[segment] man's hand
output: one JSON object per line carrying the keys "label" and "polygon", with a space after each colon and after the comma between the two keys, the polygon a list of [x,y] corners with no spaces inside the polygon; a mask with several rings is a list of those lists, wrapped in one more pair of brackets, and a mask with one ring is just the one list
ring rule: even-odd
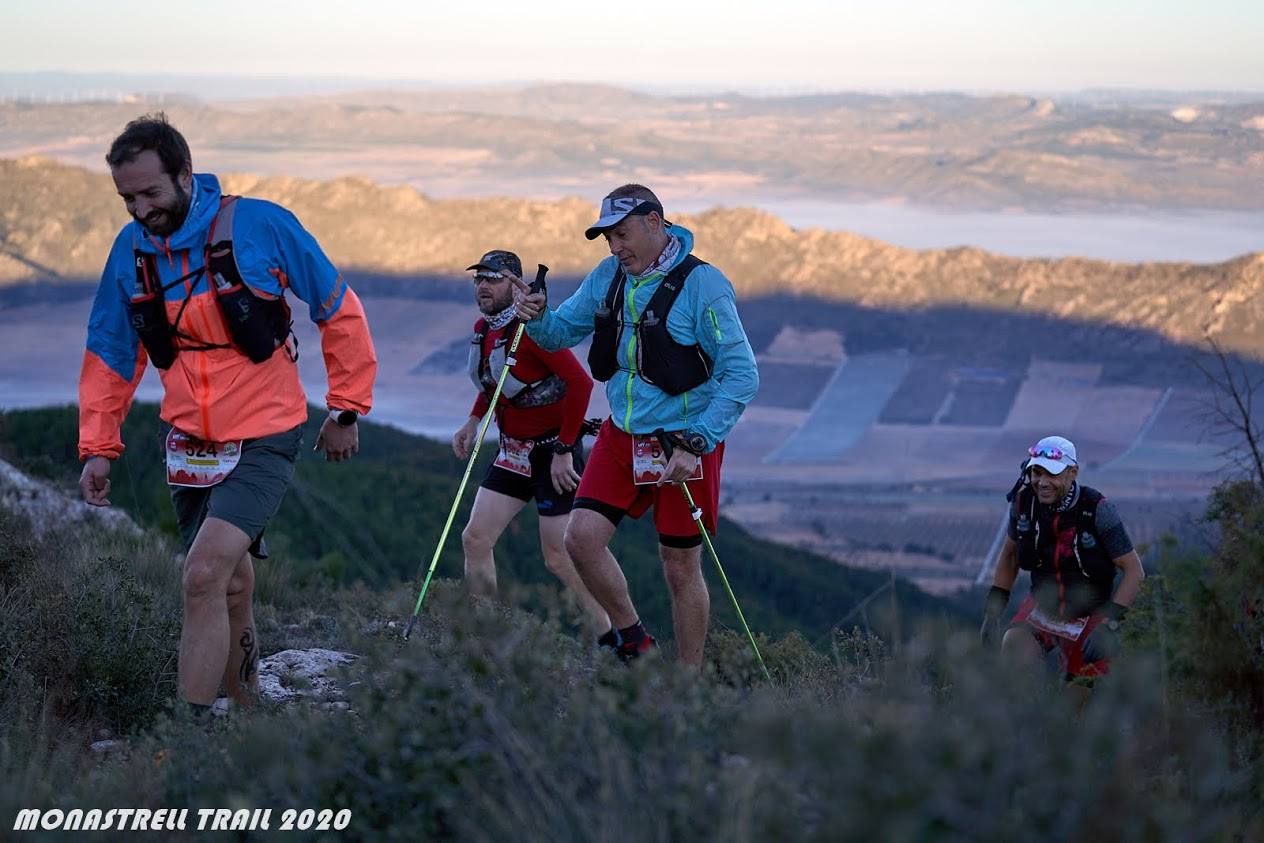
{"label": "man's hand", "polygon": [[980,630],[980,643],[985,648],[991,648],[995,646],[998,634],[1001,628],[1001,620],[1008,605],[1010,591],[994,584],[987,595],[984,617]]}
{"label": "man's hand", "polygon": [[531,321],[538,318],[547,307],[547,295],[543,292],[536,293],[531,291],[531,286],[518,276],[508,271],[502,270],[502,274],[509,279],[520,295],[516,304],[517,316],[522,321]]}
{"label": "man's hand", "polygon": [[471,417],[461,428],[457,430],[452,439],[452,445],[455,456],[460,459],[464,460],[468,458],[476,436],[479,421],[477,417]]}
{"label": "man's hand", "polygon": [[696,469],[699,458],[682,447],[675,447],[668,461],[663,474],[657,482],[657,486],[679,483],[684,481],[692,475]]}
{"label": "man's hand", "polygon": [[111,468],[110,460],[101,456],[94,456],[85,461],[79,482],[79,486],[85,502],[91,505],[101,507],[110,506],[109,495],[111,484],[108,478]]}
{"label": "man's hand", "polygon": [[1081,648],[1085,662],[1092,663],[1111,659],[1118,655],[1122,647],[1119,633],[1103,623],[1095,627],[1085,641]]}
{"label": "man's hand", "polygon": [[571,492],[577,489],[581,476],[574,470],[573,453],[554,454],[551,463],[551,478],[554,489],[560,494]]}
{"label": "man's hand", "polygon": [[1091,631],[1081,647],[1084,659],[1088,664],[1113,658],[1122,650],[1122,642],[1119,630],[1119,625],[1129,609],[1113,600],[1103,605],[1099,610],[1099,614],[1103,616],[1103,620]]}
{"label": "man's hand", "polygon": [[345,427],[338,424],[332,418],[327,418],[322,425],[316,442],[313,449],[318,451],[324,448],[327,461],[337,462],[349,459],[358,452],[358,425],[354,423]]}

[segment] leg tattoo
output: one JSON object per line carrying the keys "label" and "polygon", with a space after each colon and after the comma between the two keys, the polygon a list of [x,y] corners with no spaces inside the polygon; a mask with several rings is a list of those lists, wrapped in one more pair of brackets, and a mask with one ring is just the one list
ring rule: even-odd
{"label": "leg tattoo", "polygon": [[257,673],[258,653],[253,631],[249,626],[243,630],[239,643],[243,654],[243,658],[239,672],[239,676],[242,686],[247,686],[253,679]]}

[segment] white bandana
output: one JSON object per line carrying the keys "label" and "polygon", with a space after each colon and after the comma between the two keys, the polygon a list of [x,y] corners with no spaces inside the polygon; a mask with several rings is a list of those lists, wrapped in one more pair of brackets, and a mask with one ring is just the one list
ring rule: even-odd
{"label": "white bandana", "polygon": [[632,276],[634,280],[640,280],[648,277],[656,273],[666,273],[676,261],[682,249],[683,244],[680,238],[674,235],[669,235],[669,242],[655,261],[640,274]]}
{"label": "white bandana", "polygon": [[498,330],[509,324],[517,315],[515,302],[494,315],[486,315],[485,318],[487,322],[489,330]]}

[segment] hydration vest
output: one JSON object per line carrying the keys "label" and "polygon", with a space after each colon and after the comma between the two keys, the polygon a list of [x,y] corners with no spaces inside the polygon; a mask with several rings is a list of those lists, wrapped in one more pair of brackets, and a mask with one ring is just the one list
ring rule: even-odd
{"label": "hydration vest", "polygon": [[[291,334],[292,323],[290,310],[283,294],[274,299],[257,295],[245,283],[236,262],[233,246],[233,223],[237,196],[222,196],[220,208],[210,226],[202,267],[166,285],[162,285],[157,269],[156,255],[139,249],[139,234],[134,234],[135,285],[128,303],[129,319],[153,364],[163,370],[170,368],[180,351],[201,351],[234,347],[256,364],[271,358],[276,349],[284,345]],[[207,343],[180,331],[180,322],[199,279],[203,274],[224,318],[232,342],[228,344]],[[164,293],[172,287],[193,278],[190,290],[182,302],[173,322],[168,321]],[[297,361],[296,343],[290,359]]]}
{"label": "hydration vest", "polygon": [[[494,392],[501,372],[507,364],[508,345],[516,331],[518,320],[513,320],[505,327],[503,335],[491,352],[484,356],[483,346],[490,329],[487,319],[480,319],[475,327],[475,331],[468,357],[468,371],[474,385],[490,398]],[[567,390],[565,381],[554,372],[535,382],[529,383],[518,379],[510,366],[503,385],[501,394],[515,409],[527,409],[549,405],[562,400]]]}
{"label": "hydration vest", "polygon": [[[635,337],[636,371],[644,381],[673,396],[695,389],[711,378],[713,361],[698,344],[684,345],[677,342],[668,331],[667,318],[691,271],[705,262],[690,254],[663,278],[633,328]],[[604,305],[594,313],[594,333],[588,356],[590,370],[595,380],[608,382],[618,370],[617,349],[625,323],[623,319],[626,274],[620,265],[611,281]]]}
{"label": "hydration vest", "polygon": [[1104,548],[1096,531],[1096,515],[1098,506],[1105,497],[1096,490],[1081,484],[1076,502],[1072,508],[1060,513],[1039,504],[1029,484],[1021,481],[1008,497],[1014,501],[1017,518],[1017,559],[1019,567],[1031,573],[1033,597],[1044,611],[1066,618],[1083,617],[1109,601],[1117,568]]}

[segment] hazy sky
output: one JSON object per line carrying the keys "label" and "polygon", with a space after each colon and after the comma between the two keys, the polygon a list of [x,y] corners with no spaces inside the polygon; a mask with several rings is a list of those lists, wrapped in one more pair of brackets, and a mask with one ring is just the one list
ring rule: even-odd
{"label": "hazy sky", "polygon": [[782,0],[778,2],[585,2],[558,0],[541,4],[500,0],[460,3],[330,0],[219,0],[211,3],[78,0],[0,0],[0,72],[60,71],[165,74],[174,72],[384,77],[452,83],[556,80],[622,83],[634,87],[774,90],[877,89],[1062,90],[1091,87],[1264,90],[1264,0]]}

